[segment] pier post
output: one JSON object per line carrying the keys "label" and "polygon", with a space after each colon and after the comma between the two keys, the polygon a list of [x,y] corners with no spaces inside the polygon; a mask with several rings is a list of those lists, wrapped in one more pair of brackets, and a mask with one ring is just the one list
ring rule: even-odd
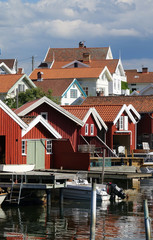
{"label": "pier post", "polygon": [[144,200],[144,211],[145,225],[146,239],[146,240],[150,240],[151,238],[150,223],[149,213],[148,208],[147,200]]}
{"label": "pier post", "polygon": [[47,205],[48,207],[51,206],[51,190],[48,190],[46,191],[47,195]]}
{"label": "pier post", "polygon": [[60,200],[59,198],[60,202],[60,216],[63,217],[63,188],[60,188]]}
{"label": "pier post", "polygon": [[96,182],[94,178],[92,180],[92,186],[91,201],[91,216],[90,231],[90,240],[95,240],[95,234],[96,218]]}

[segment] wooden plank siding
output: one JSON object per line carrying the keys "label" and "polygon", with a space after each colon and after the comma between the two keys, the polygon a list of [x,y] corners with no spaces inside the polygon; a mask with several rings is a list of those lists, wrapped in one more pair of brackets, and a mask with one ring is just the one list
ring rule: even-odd
{"label": "wooden plank siding", "polygon": [[21,127],[5,112],[0,108],[0,136],[4,136],[5,138],[5,163],[8,164],[22,164],[21,149]]}
{"label": "wooden plank siding", "polygon": [[41,112],[47,112],[48,114],[48,123],[65,139],[69,139],[71,143],[74,150],[75,151],[77,151],[78,141],[78,130],[80,127],[74,122],[53,108],[48,106],[48,104],[44,103],[43,104],[36,108],[27,115],[30,116],[37,116],[41,114]]}

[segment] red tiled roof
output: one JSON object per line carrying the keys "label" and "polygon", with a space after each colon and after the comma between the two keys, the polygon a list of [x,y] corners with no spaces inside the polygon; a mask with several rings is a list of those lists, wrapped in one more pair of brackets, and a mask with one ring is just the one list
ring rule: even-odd
{"label": "red tiled roof", "polygon": [[3,93],[7,93],[12,86],[24,75],[22,74],[4,74],[0,75],[0,92]]}
{"label": "red tiled roof", "polygon": [[25,117],[21,117],[21,118],[27,125],[31,123],[36,117],[37,116],[23,116]]}
{"label": "red tiled roof", "polygon": [[36,99],[32,101],[26,103],[17,109],[13,111],[16,112],[14,113],[18,114],[24,110],[29,107],[34,103],[38,101],[40,99]]}
{"label": "red tiled roof", "polygon": [[106,58],[108,51],[109,47],[91,48],[87,48],[83,47],[85,48],[51,48],[49,49],[46,57],[44,61],[47,62],[52,62],[54,58],[55,61],[68,61],[79,60],[83,60],[83,54],[85,53],[89,53],[90,55],[90,59],[93,60],[97,60],[106,59]]}
{"label": "red tiled roof", "polygon": [[53,96],[57,97],[62,95],[67,88],[68,88],[71,83],[72,83],[73,79],[45,79],[42,81],[37,81],[35,80],[33,81],[36,86],[42,89],[43,89],[43,91],[47,93],[50,88],[52,91],[52,96]]}
{"label": "red tiled roof", "polygon": [[30,77],[32,80],[36,80],[37,78],[37,74],[38,72],[42,72],[43,73],[42,76],[43,79],[60,79],[77,78],[98,78],[103,69],[99,68],[68,68],[64,69],[36,69],[31,73]]}
{"label": "red tiled roof", "polygon": [[153,83],[153,72],[145,72],[147,73],[141,72],[137,72],[137,70],[135,69],[131,70],[125,70],[127,76],[127,80],[128,84],[141,83]]}
{"label": "red tiled roof", "polygon": [[125,104],[127,105],[132,104],[136,110],[140,113],[144,113],[148,112],[149,113],[153,112],[153,95],[149,95],[147,96],[110,96],[104,97],[106,96],[98,97],[87,97],[83,103],[81,104],[84,105],[94,105],[92,104],[99,105],[110,105]]}
{"label": "red tiled roof", "polygon": [[70,106],[62,106],[63,108],[75,116],[81,120],[83,120],[89,110],[90,106],[74,106],[68,105]]}
{"label": "red tiled roof", "polygon": [[91,107],[96,109],[100,116],[104,122],[113,122],[117,116],[123,105],[112,105],[114,106],[106,105],[80,105],[78,106],[63,106],[64,108],[65,109],[80,119],[83,120],[88,111]]}
{"label": "red tiled roof", "polygon": [[0,59],[0,63],[4,62],[10,69],[13,69],[15,61],[15,59]]}
{"label": "red tiled roof", "polygon": [[[106,65],[107,67],[111,73],[114,73],[115,71],[119,60],[117,59],[110,59],[106,60],[93,60],[89,62],[82,62],[92,68],[99,68],[103,69]],[[52,67],[52,69],[59,69],[68,64],[72,62],[61,62],[55,61]],[[69,68],[68,66],[67,68]]]}

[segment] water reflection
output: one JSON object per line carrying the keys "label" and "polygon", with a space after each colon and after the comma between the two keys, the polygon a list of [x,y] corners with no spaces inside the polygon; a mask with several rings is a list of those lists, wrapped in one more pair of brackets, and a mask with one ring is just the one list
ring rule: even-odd
{"label": "water reflection", "polygon": [[[60,210],[58,202],[54,202],[50,208],[43,206],[31,206],[13,207],[7,206],[0,208],[0,239],[5,239],[9,240],[16,239],[18,240],[23,239],[29,240],[34,239],[55,239],[82,240],[90,238],[90,202],[66,201]],[[140,240],[145,239],[144,214],[143,211],[143,199],[148,199],[150,217],[153,218],[153,182],[149,183],[142,182],[141,190],[137,195],[133,196],[133,200],[112,203],[110,202],[105,202],[97,205],[96,237],[96,240],[111,239],[121,239],[125,240],[130,239]]]}

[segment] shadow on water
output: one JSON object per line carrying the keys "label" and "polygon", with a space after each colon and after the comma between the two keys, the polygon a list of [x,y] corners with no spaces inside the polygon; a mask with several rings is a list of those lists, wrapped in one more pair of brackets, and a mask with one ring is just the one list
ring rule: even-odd
{"label": "shadow on water", "polygon": [[[5,206],[0,209],[0,239],[5,239],[9,240],[16,239],[18,240],[23,239],[29,240],[34,239],[55,239],[79,240],[90,239],[90,202],[65,200],[62,208],[59,208],[59,202],[52,202],[51,208],[48,208],[44,205],[22,206],[18,207],[12,206]],[[153,180],[150,182],[142,182],[140,192],[131,199],[127,201],[115,202],[108,202],[97,203],[96,222],[96,240],[101,240],[106,239],[110,240],[119,239],[126,240],[130,239],[141,240],[145,239],[144,215],[143,210],[143,199],[148,199],[150,216],[153,217]]]}

